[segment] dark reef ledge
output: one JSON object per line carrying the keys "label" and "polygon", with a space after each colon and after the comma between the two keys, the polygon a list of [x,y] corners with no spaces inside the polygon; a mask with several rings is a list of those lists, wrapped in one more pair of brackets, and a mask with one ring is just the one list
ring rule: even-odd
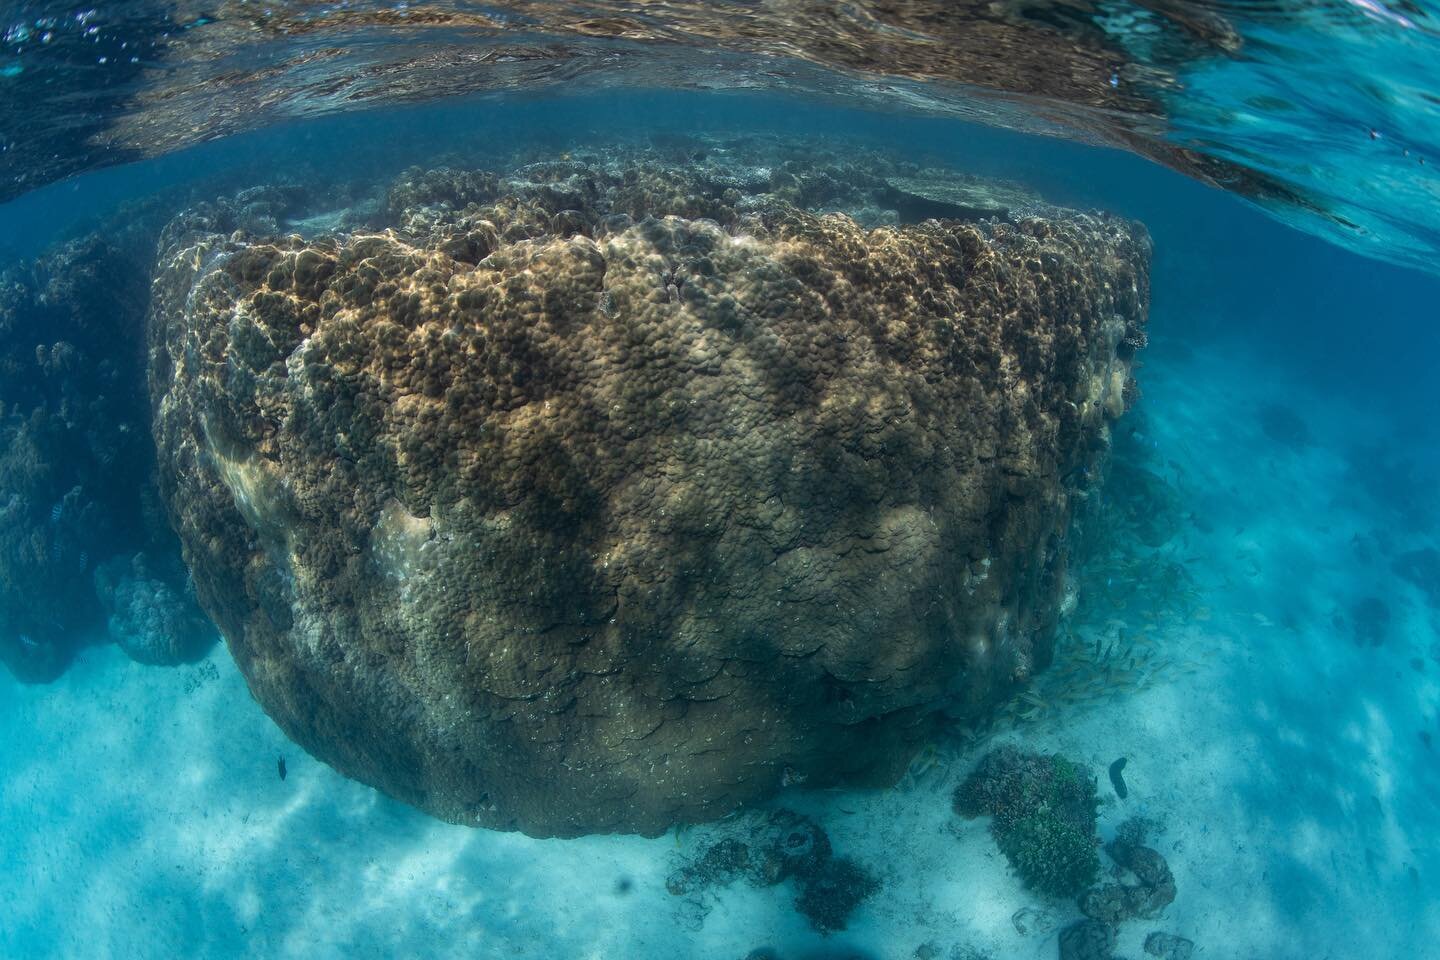
{"label": "dark reef ledge", "polygon": [[[305,238],[247,233],[241,203],[205,204],[177,218],[163,235],[150,324],[150,378],[161,489],[203,606],[220,626],[256,697],[294,739],[344,772],[447,820],[542,835],[642,832],[716,818],[790,784],[892,783],[942,716],[983,714],[1047,661],[1064,582],[1071,505],[1131,395],[1130,360],[1144,337],[1150,243],[1139,224],[984,194],[982,183],[909,171],[900,188],[878,161],[760,165],[638,150],[602,161],[568,157],[495,174],[440,170],[404,176],[381,206],[391,230]],[[896,191],[926,209],[974,210],[973,218],[898,224]]]}

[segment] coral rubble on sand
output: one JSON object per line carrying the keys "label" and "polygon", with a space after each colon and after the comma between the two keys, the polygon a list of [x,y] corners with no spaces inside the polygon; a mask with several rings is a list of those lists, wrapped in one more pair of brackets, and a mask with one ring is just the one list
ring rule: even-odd
{"label": "coral rubble on sand", "polygon": [[[1078,921],[1062,933],[1060,945],[1061,960],[1103,960],[1110,957],[1114,946],[1116,927],[1122,923],[1136,918],[1157,919],[1176,898],[1176,886],[1173,874],[1163,855],[1146,844],[1148,834],[1157,825],[1142,818],[1130,818],[1117,826],[1115,839],[1104,848],[1115,865],[1115,878],[1134,877],[1136,883],[1112,882],[1099,884],[1082,893],[1077,902],[1087,919]],[[1146,952],[1173,960],[1187,960],[1193,947],[1191,940],[1155,930],[1146,938]]]}
{"label": "coral rubble on sand", "polygon": [[239,234],[223,203],[167,227],[153,309],[150,368],[162,490],[205,608],[220,625],[256,696],[291,736],[342,770],[446,819],[545,835],[664,830],[670,823],[710,820],[789,784],[893,782],[928,735],[940,707],[962,716],[984,714],[1047,661],[1064,578],[1071,499],[1131,395],[1130,362],[1146,316],[1149,239],[1133,222],[1048,208],[1044,219],[940,221],[865,229],[847,215],[820,215],[805,206],[876,205],[891,188],[879,177],[798,166],[717,175],[713,159],[679,163],[648,154],[596,162],[554,159],[501,173],[411,172],[390,194],[391,231],[303,239]]}
{"label": "coral rubble on sand", "polygon": [[767,814],[752,814],[728,825],[721,838],[708,843],[702,853],[690,859],[668,877],[666,888],[673,895],[687,898],[700,918],[709,910],[708,893],[742,878],[755,887],[768,887],[790,880],[798,890],[794,906],[822,934],[844,929],[852,912],[880,889],[880,883],[870,871],[849,857],[835,856],[826,832],[810,818],[783,809]]}

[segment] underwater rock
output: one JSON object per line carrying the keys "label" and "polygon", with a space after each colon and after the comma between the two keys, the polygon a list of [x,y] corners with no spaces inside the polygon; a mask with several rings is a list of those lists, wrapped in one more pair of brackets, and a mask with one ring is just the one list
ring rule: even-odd
{"label": "underwater rock", "polygon": [[1024,907],[1012,914],[1011,922],[1017,933],[1022,936],[1027,936],[1033,934],[1044,936],[1053,931],[1056,925],[1055,915],[1049,911],[1033,907]]}
{"label": "underwater rock", "polygon": [[1061,932],[1059,939],[1059,960],[1110,960],[1114,951],[1116,939],[1113,927],[1093,919],[1086,919],[1074,923]]}
{"label": "underwater rock", "polygon": [[1028,754],[1007,745],[986,755],[972,774],[956,789],[953,800],[956,811],[965,818],[992,815],[991,830],[997,844],[1028,887],[1051,896],[1070,896],[1094,882],[1099,869],[1096,830],[1098,800],[1095,779],[1086,768],[1058,755]]}
{"label": "underwater rock", "polygon": [[163,579],[152,570],[154,563],[142,553],[129,557],[116,557],[99,566],[94,575],[95,589],[107,614],[107,635],[134,660],[142,664],[171,666],[197,661],[205,655],[218,637],[214,627],[199,609],[189,590],[176,589],[171,583],[186,581],[182,572]]}
{"label": "underwater rock", "polygon": [[1120,884],[1104,884],[1091,888],[1083,893],[1077,903],[1083,915],[1112,926],[1133,916],[1126,887]]}
{"label": "underwater rock", "polygon": [[1134,918],[1157,918],[1176,897],[1176,888],[1172,873],[1163,856],[1154,849],[1144,845],[1145,834],[1152,825],[1147,821],[1133,817],[1117,829],[1116,839],[1106,847],[1107,853],[1118,866],[1134,875],[1138,884],[1113,883],[1096,886],[1083,893],[1077,903],[1083,913],[1090,918],[1112,925]]}
{"label": "underwater rock", "polygon": [[758,885],[772,885],[796,877],[806,880],[818,874],[832,858],[833,851],[827,833],[810,818],[783,809],[776,811],[760,822],[752,834],[752,844],[758,851],[753,879]]}
{"label": "underwater rock", "polygon": [[1162,932],[1157,931],[1149,934],[1144,943],[1144,950],[1149,954],[1167,960],[1190,960],[1194,947],[1193,942],[1185,938]]}
{"label": "underwater rock", "polygon": [[220,626],[255,696],[289,735],[338,769],[447,820],[542,835],[664,831],[671,823],[710,821],[789,785],[886,784],[901,776],[943,710],[958,719],[984,715],[1048,660],[1065,573],[1075,473],[1104,455],[1108,421],[1124,412],[1131,372],[1116,350],[1146,319],[1149,239],[1135,223],[1059,210],[1014,224],[947,221],[866,231],[845,215],[818,216],[751,184],[717,186],[651,157],[603,166],[555,160],[490,177],[395,188],[389,204],[401,231],[301,241],[176,226],[167,232],[153,304],[150,374],[162,490],[204,608]]}
{"label": "underwater rock", "polygon": [[880,883],[870,872],[848,857],[833,857],[828,859],[802,882],[796,902],[796,909],[808,918],[815,929],[826,934],[845,929],[849,917],[859,905],[879,891]]}

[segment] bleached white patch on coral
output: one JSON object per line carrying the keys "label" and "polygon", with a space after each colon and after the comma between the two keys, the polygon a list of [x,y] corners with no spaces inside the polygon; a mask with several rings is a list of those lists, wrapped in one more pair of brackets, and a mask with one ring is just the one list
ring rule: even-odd
{"label": "bleached white patch on coral", "polygon": [[382,574],[401,582],[402,591],[406,590],[407,583],[425,564],[427,548],[433,548],[434,522],[429,518],[421,518],[410,513],[399,501],[392,498],[383,507],[373,529],[370,545],[371,557]]}

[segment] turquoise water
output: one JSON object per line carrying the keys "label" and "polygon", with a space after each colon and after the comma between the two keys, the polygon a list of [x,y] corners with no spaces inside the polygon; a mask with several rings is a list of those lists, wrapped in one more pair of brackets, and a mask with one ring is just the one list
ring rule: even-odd
{"label": "turquoise water", "polygon": [[[0,730],[0,956],[1029,958],[1164,955],[1183,937],[1197,957],[1413,957],[1439,950],[1440,488],[1435,163],[1431,9],[1365,5],[1051,8],[946,18],[867,7],[745,5],[746,18],[697,5],[393,7],[387,23],[368,6],[16,11],[0,76],[7,203],[0,207]],[[557,754],[496,735],[459,761],[406,733],[464,690],[472,663],[593,621],[574,646],[618,645],[616,677],[640,662],[659,675],[709,635],[636,592],[593,615],[575,560],[619,516],[602,564],[640,568],[648,501],[684,515],[692,480],[736,461],[794,393],[701,388],[742,374],[721,364],[676,379],[723,414],[642,407],[688,468],[651,451],[647,495],[627,500],[610,473],[623,430],[576,456],[591,422],[570,420],[529,460],[475,440],[499,429],[517,446],[566,392],[520,401],[442,448],[531,477],[473,528],[457,520],[465,500],[421,489],[455,461],[389,474],[377,502],[348,461],[424,462],[422,415],[372,449],[363,434],[429,395],[397,385],[373,421],[356,394],[284,393],[327,364],[368,378],[366,330],[447,316],[434,286],[413,287],[416,302],[287,289],[313,312],[249,328],[276,300],[246,299],[253,250],[292,244],[408,282],[410,256],[468,290],[435,357],[495,358],[447,410],[490,410],[490,385],[560,384],[567,325],[682,313],[734,332],[719,301],[796,270],[751,332],[775,351],[738,354],[761,385],[843,374],[794,374],[792,321],[821,284],[770,240],[813,211],[870,249],[872,272],[850,265],[845,295],[807,316],[815,352],[854,329],[827,325],[876,298],[874,317],[900,324],[916,302],[873,294],[901,283],[886,246],[936,229],[1004,248],[1005,225],[1072,217],[1047,203],[1139,221],[1152,241],[1148,313],[1123,414],[1095,418],[1074,470],[1046,472],[987,513],[997,532],[959,534],[934,561],[905,560],[907,493],[949,451],[916,457],[891,434],[858,459],[805,460],[816,439],[800,426],[782,434],[786,503],[832,532],[800,537],[822,567],[825,537],[853,522],[875,560],[836,607],[789,597],[782,640],[860,638],[815,684],[863,710],[876,684],[925,715],[916,739],[885,740],[884,711],[806,728],[803,689],[773,712],[798,732],[743,768],[767,789],[723,809],[651,823],[668,760],[625,801],[567,801],[575,758],[610,748],[611,727],[512,721]],[[1045,889],[1005,854],[1002,810],[967,820],[951,798],[999,747],[1066,757],[1094,782],[1098,876],[1065,893]],[[734,598],[772,574],[747,549],[770,536],[767,473],[752,471],[643,562],[685,570],[696,611],[714,603],[717,622],[767,622]],[[1068,555],[1062,593],[1021,592],[994,621],[970,601],[1003,559],[1025,527],[996,520],[1059,501],[1038,558]],[[1087,888],[1159,889],[1115,844],[1137,817],[1169,874],[1174,896],[1156,909],[1095,921],[1113,943],[1081,953]],[[676,354],[643,337],[575,367],[615,422]],[[905,327],[892,377],[853,387],[863,407],[908,389],[898,422],[933,395],[911,378],[927,328]],[[553,238],[603,255],[608,299],[574,300]],[[600,227],[594,181],[649,170],[631,222]],[[1025,299],[1026,281],[1003,273],[992,288],[937,314],[959,325]],[[435,586],[465,597],[454,661],[426,662],[429,622],[453,615]],[[1066,324],[1098,296],[1070,289],[1020,321],[1017,336]],[[427,206],[416,171],[442,168],[500,173],[500,187],[470,181]],[[554,695],[523,654],[490,669],[526,704]],[[314,553],[354,502],[369,528],[359,553]],[[761,730],[739,700],[699,730],[723,744]],[[985,649],[1054,649],[987,688]],[[1042,199],[956,201],[952,185],[974,175]],[[356,725],[340,723],[320,663],[344,663]],[[896,681],[886,657],[919,635],[941,651]],[[341,416],[318,468],[302,461],[301,427]],[[935,52],[965,22],[1009,55],[987,64],[963,42]],[[465,572],[476,556],[522,612],[510,613]],[[964,577],[970,594],[918,597],[933,570]],[[653,295],[626,297],[650,256],[668,257]],[[396,627],[378,598],[393,586],[422,616]],[[1063,353],[1027,371],[1029,397],[1068,369]],[[984,272],[925,273],[936,298]],[[921,490],[937,529],[966,508]],[[719,182],[698,200],[668,198],[692,174]],[[894,507],[892,527],[864,528],[867,499]],[[228,580],[228,534],[240,538],[247,576]],[[780,167],[830,183],[784,194]],[[475,796],[474,781],[492,785],[463,819],[442,798]],[[802,835],[820,866],[769,846]],[[469,500],[513,479],[495,467]],[[964,414],[981,421],[1011,386]],[[1016,560],[1022,580],[1053,559]],[[213,351],[214,380],[189,373]],[[476,611],[518,624],[494,633]],[[741,842],[747,866],[723,867]]]}

